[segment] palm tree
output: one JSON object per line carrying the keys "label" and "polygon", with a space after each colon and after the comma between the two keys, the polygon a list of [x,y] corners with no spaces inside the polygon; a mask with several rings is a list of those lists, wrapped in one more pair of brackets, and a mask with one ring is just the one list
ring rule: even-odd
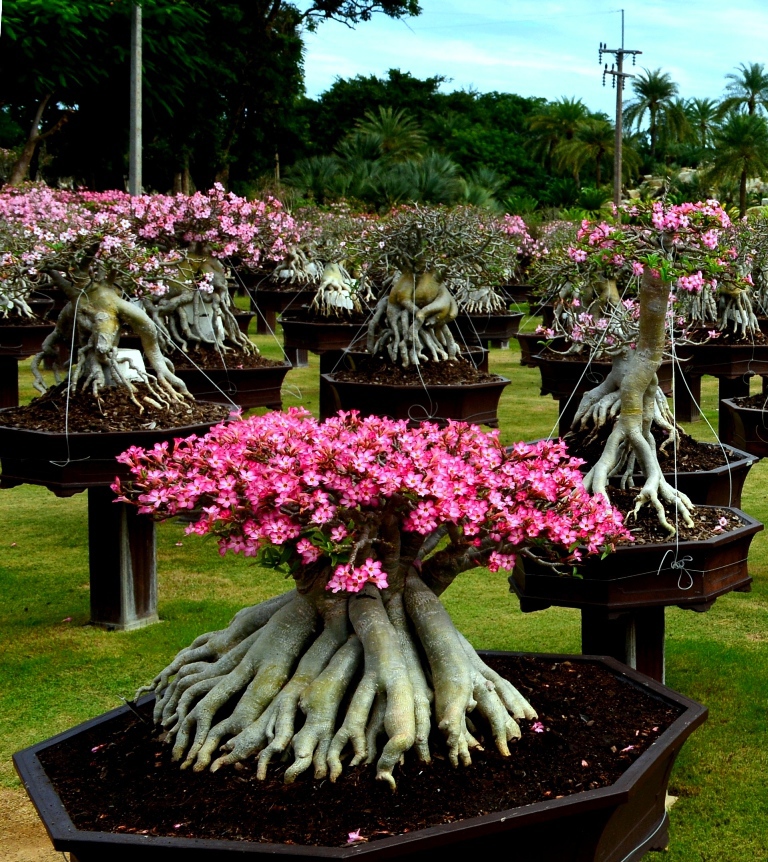
{"label": "palm tree", "polygon": [[563,141],[554,152],[555,160],[561,168],[570,168],[576,177],[586,164],[594,163],[596,185],[600,187],[602,178],[602,163],[605,156],[612,156],[614,152],[615,140],[613,124],[604,119],[590,118],[581,121],[572,139]]}
{"label": "palm tree", "polygon": [[768,105],[768,76],[763,63],[752,63],[748,65],[741,63],[737,73],[730,73],[725,76],[731,82],[726,85],[726,96],[722,104],[723,112],[745,108],[750,116],[755,114],[758,108],[766,109]]}
{"label": "palm tree", "polygon": [[389,205],[405,202],[441,204],[453,204],[460,198],[463,188],[458,166],[447,156],[434,152],[430,152],[420,160],[414,159],[392,165],[387,171],[381,173],[374,181],[373,188],[379,202],[385,201]]}
{"label": "palm tree", "polygon": [[691,128],[694,134],[699,147],[706,149],[711,146],[716,126],[723,113],[722,106],[712,99],[692,98],[685,103],[685,111]]}
{"label": "palm tree", "polygon": [[715,152],[710,174],[713,181],[732,181],[737,179],[739,183],[739,210],[742,217],[746,215],[746,187],[748,177],[761,175],[768,172],[768,123],[763,117],[756,114],[744,114],[732,111],[714,137]]}
{"label": "palm tree", "polygon": [[628,126],[636,124],[639,129],[647,112],[649,116],[650,157],[655,160],[656,154],[656,147],[659,135],[659,123],[667,112],[677,112],[674,108],[674,98],[678,92],[678,85],[674,83],[668,73],[663,73],[660,69],[652,70],[645,69],[633,79],[632,86],[637,98],[626,106],[624,114],[624,119]]}
{"label": "palm tree", "polygon": [[336,197],[336,190],[337,176],[340,170],[340,162],[333,156],[314,156],[296,162],[286,171],[285,180],[286,184],[304,194],[311,197],[319,204],[324,204],[328,198]]}
{"label": "palm tree", "polygon": [[423,152],[426,142],[425,135],[411,114],[404,109],[395,111],[390,107],[378,106],[378,116],[371,111],[365,112],[365,118],[356,124],[356,131],[363,135],[374,137],[380,144],[382,156],[390,161],[400,162],[419,157]]}
{"label": "palm tree", "polygon": [[532,133],[531,146],[533,155],[539,158],[548,166],[558,145],[565,141],[573,139],[579,124],[589,116],[589,112],[586,106],[580,99],[563,97],[547,105],[543,112],[531,116],[528,121]]}

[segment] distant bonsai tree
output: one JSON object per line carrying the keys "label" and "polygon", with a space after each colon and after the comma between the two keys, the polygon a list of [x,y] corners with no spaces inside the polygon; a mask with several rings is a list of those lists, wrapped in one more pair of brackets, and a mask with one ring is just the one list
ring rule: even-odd
{"label": "distant bonsai tree", "polygon": [[[112,386],[124,387],[137,405],[135,380],[149,386],[151,403],[191,398],[184,383],[175,375],[170,353],[206,345],[222,355],[229,351],[258,352],[237,326],[228,289],[225,262],[233,256],[253,262],[282,254],[288,241],[297,238],[297,226],[275,200],[249,202],[216,188],[205,194],[132,198],[120,191],[101,194],[58,192],[40,186],[0,193],[0,291],[4,306],[22,304],[33,290],[52,284],[61,289],[69,300],[32,365],[38,389],[46,389],[40,367],[52,367],[58,383],[66,376],[73,390],[88,389],[95,395]],[[135,356],[120,353],[119,344],[123,327],[139,335],[149,372]]]}
{"label": "distant bonsai tree", "polygon": [[368,351],[374,355],[385,351],[391,361],[406,367],[419,364],[425,360],[440,361],[456,359],[460,349],[447,325],[459,314],[458,294],[464,306],[491,310],[496,308],[498,299],[492,286],[506,282],[517,266],[520,241],[516,223],[498,221],[484,211],[470,207],[450,208],[415,206],[398,209],[366,230],[349,244],[354,247],[354,257],[366,277],[377,278],[387,287],[376,306],[368,331]]}

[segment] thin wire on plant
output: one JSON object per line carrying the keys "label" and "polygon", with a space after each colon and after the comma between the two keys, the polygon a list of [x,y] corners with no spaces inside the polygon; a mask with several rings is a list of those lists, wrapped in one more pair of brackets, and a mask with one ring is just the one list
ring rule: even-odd
{"label": "thin wire on plant", "polygon": [[[266,317],[258,307],[258,303],[254,294],[245,283],[229,258],[225,258],[231,267],[235,277],[239,283],[240,287],[244,290],[249,299],[250,306],[262,320],[286,360],[290,359],[289,358],[283,346],[278,339],[275,332],[270,325]],[[266,276],[260,280],[264,281],[268,278]],[[255,293],[258,294],[258,286]]]}
{"label": "thin wire on plant", "polygon": [[67,373],[67,382],[65,400],[65,418],[64,429],[67,454],[66,461],[62,462],[50,461],[50,463],[58,467],[65,467],[71,463],[90,460],[90,455],[76,460],[71,459],[70,438],[68,422],[72,371],[73,371],[72,364],[74,357],[75,339],[77,330],[76,321],[78,308],[81,296],[85,293],[85,288],[80,288],[74,305],[72,336],[70,350],[69,363]]}
{"label": "thin wire on plant", "polygon": [[[597,343],[594,347],[590,347],[590,354],[584,369],[573,389],[563,408],[559,413],[555,424],[549,434],[547,440],[553,439],[555,430],[559,428],[559,424],[569,405],[575,396],[581,383],[585,378],[594,359],[608,334],[609,326],[607,326],[602,332]],[[623,301],[629,286],[628,282],[624,287],[619,304]]]}

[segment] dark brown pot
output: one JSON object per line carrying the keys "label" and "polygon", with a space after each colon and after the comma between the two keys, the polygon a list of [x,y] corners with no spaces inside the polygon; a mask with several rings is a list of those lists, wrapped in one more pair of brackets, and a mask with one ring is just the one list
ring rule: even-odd
{"label": "dark brown pot", "polygon": [[548,342],[554,350],[561,351],[567,349],[568,343],[565,337],[559,336],[553,339],[547,339],[544,335],[533,332],[518,332],[515,336],[519,343],[521,354],[520,364],[529,367],[538,367],[537,357],[541,353],[544,346],[544,342]]}
{"label": "dark brown pot", "polygon": [[761,523],[740,510],[731,508],[742,520],[742,527],[699,541],[672,541],[656,544],[622,545],[602,560],[598,556],[586,558],[576,567],[580,577],[560,576],[526,558],[524,573],[518,568],[509,580],[522,605],[529,602],[529,609],[542,609],[550,605],[577,608],[597,608],[614,612],[630,609],[669,606],[698,609],[707,606],[726,592],[748,590],[752,580],[748,572],[747,559],[752,537],[764,528]]}
{"label": "dark brown pot", "polygon": [[[531,358],[540,369],[542,381],[541,395],[551,394],[556,399],[568,398],[575,393],[576,407],[581,395],[603,382],[610,372],[613,364],[610,360],[592,360],[576,358],[564,358],[545,351]],[[673,385],[673,364],[671,360],[664,360],[658,370],[659,386],[666,396],[671,396]]]}
{"label": "dark brown pot", "polygon": [[[740,508],[744,484],[751,467],[760,459],[756,456],[727,444],[725,447],[734,459],[716,468],[691,472],[664,472],[664,477],[667,482],[689,497],[694,504],[703,505]],[[639,488],[644,482],[644,476],[637,474],[633,477],[635,485]],[[618,486],[621,478],[615,477],[610,481]],[[588,465],[581,467],[583,474],[589,470]],[[707,444],[720,450],[719,444]]]}
{"label": "dark brown pot", "polygon": [[367,338],[367,323],[350,322],[341,318],[323,318],[309,315],[300,311],[281,314],[279,321],[283,329],[284,347],[287,353],[294,349],[304,349],[320,355],[330,351],[341,351],[347,349],[356,341]]}
{"label": "dark brown pot", "polygon": [[337,380],[333,374],[322,374],[321,379],[331,390],[333,402],[333,411],[357,409],[364,416],[372,415],[385,416],[396,419],[406,419],[416,423],[429,420],[444,425],[449,419],[498,427],[498,405],[503,390],[510,383],[509,379],[501,377],[494,381],[460,385],[405,384],[401,385],[375,384],[368,381]]}
{"label": "dark brown pot", "polygon": [[238,327],[242,333],[247,335],[251,321],[255,317],[256,313],[255,311],[248,311],[238,310],[234,312],[234,316],[237,323]]}
{"label": "dark brown pot", "polygon": [[[688,496],[694,504],[740,508],[744,484],[751,468],[759,459],[755,455],[731,446],[725,446],[736,459],[719,467],[704,471],[671,473],[664,473],[665,480]],[[635,476],[635,483],[639,488],[643,481],[643,476]],[[718,444],[710,444],[718,448]]]}
{"label": "dark brown pot", "polygon": [[28,325],[9,324],[0,321],[0,356],[10,356],[19,358],[32,356],[39,352],[44,340],[54,329],[54,321],[42,321],[38,324]]}
{"label": "dark brown pot", "polygon": [[[218,862],[222,860],[343,860],[360,858],[374,862],[391,858],[420,859],[470,855],[482,859],[506,858],[513,847],[515,856],[540,862],[637,862],[651,849],[665,850],[668,839],[668,817],[665,810],[666,791],[672,766],[686,738],[707,718],[706,708],[608,658],[600,660],[623,683],[641,687],[659,698],[684,710],[680,716],[611,786],[429,828],[348,847],[326,847],[95,832],[78,831],[51,784],[37,755],[48,747],[121,717],[128,709],[126,705],[13,755],[15,766],[57,850],[70,852],[77,862],[135,862]],[[556,661],[584,662],[583,656],[545,656]]]}
{"label": "dark brown pot", "polygon": [[758,374],[768,374],[768,342],[744,343],[728,343],[714,340],[701,344],[689,343],[678,345],[677,351],[683,357],[690,357],[689,373],[699,376],[706,374],[731,379]]}
{"label": "dark brown pot", "polygon": [[283,290],[276,287],[274,283],[263,277],[258,281],[257,286],[247,288],[250,298],[251,307],[256,313],[257,334],[267,334],[276,330],[277,316],[289,308],[296,309],[311,301],[315,292],[317,285],[307,286],[286,286]]}
{"label": "dark brown pot", "polygon": [[184,381],[196,400],[227,404],[233,403],[244,409],[266,407],[276,410],[282,409],[281,390],[285,376],[292,367],[289,361],[271,366],[265,366],[249,368],[203,369],[177,368],[176,375]]}
{"label": "dark brown pot", "polygon": [[742,405],[739,398],[732,399],[721,399],[720,406],[728,412],[729,420],[726,424],[728,443],[757,457],[768,457],[768,411]]}
{"label": "dark brown pot", "polygon": [[92,487],[110,485],[117,475],[128,475],[127,468],[115,461],[116,456],[132,446],[151,447],[156,443],[193,434],[201,435],[206,433],[213,423],[206,423],[163,429],[94,433],[72,433],[36,431],[0,425],[0,489],[25,484],[43,485],[58,496],[67,497]]}
{"label": "dark brown pot", "polygon": [[523,303],[531,301],[534,289],[533,285],[527,284],[510,284],[501,285],[498,289],[499,293],[510,302]]}
{"label": "dark brown pot", "polygon": [[486,341],[497,342],[507,342],[517,334],[523,314],[518,312],[502,314],[470,314],[462,313],[449,325],[455,337],[468,344],[482,343]]}
{"label": "dark brown pot", "polygon": [[156,535],[154,521],[127,503],[117,503],[110,487],[116,476],[128,477],[128,467],[117,462],[115,457],[133,445],[151,447],[156,443],[208,432],[213,422],[167,429],[139,430],[119,432],[65,434],[21,429],[0,425],[0,488],[9,488],[24,484],[42,485],[59,497],[68,497],[84,491],[88,491],[88,533],[91,624],[114,630],[128,631],[158,622],[157,601]]}

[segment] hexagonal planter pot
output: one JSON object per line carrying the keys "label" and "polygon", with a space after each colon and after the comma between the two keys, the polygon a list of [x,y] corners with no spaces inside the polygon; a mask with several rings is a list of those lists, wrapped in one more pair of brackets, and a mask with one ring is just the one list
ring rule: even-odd
{"label": "hexagonal planter pot", "polygon": [[742,399],[737,398],[731,399],[724,399],[720,401],[721,409],[727,411],[729,418],[727,435],[729,443],[757,457],[768,457],[768,411],[748,406],[741,403]]}
{"label": "hexagonal planter pot", "polygon": [[621,545],[604,559],[596,556],[585,558],[578,566],[580,577],[560,576],[530,560],[525,560],[525,573],[516,570],[510,582],[524,610],[542,609],[550,605],[579,608],[593,608],[615,612],[631,609],[670,606],[702,608],[729,591],[748,591],[752,580],[748,572],[747,558],[752,537],[764,528],[761,523],[740,510],[731,507],[731,511],[742,519],[742,527],[697,541],[672,541],[639,545]]}
{"label": "hexagonal planter pot", "polygon": [[333,400],[331,406],[333,412],[340,410],[358,410],[363,416],[376,415],[419,422],[427,420],[445,424],[448,419],[498,427],[498,406],[502,392],[511,380],[503,377],[486,382],[447,385],[433,384],[380,384],[350,380],[339,380],[332,374],[322,374],[321,379],[330,389]]}
{"label": "hexagonal planter pot", "polygon": [[57,850],[70,851],[72,862],[121,862],[140,858],[145,862],[218,862],[225,860],[347,860],[424,859],[431,853],[473,854],[483,858],[506,858],[513,848],[515,856],[540,862],[637,862],[651,849],[665,849],[668,838],[668,819],[665,809],[666,790],[673,763],[686,738],[705,720],[707,709],[611,659],[579,656],[544,656],[548,661],[599,662],[623,684],[642,688],[645,692],[680,711],[679,717],[609,786],[577,792],[557,798],[344,847],[278,844],[78,830],[53,786],[38,756],[49,747],[66,740],[76,743],[78,736],[123,717],[129,707],[122,707],[14,755],[15,766]]}

